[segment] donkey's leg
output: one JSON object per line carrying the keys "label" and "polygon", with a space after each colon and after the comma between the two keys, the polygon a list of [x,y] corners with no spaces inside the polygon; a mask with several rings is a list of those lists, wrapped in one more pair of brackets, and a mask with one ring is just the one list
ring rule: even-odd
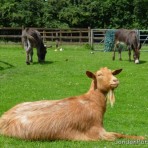
{"label": "donkey's leg", "polygon": [[128,52],[129,56],[129,61],[131,61],[131,49],[132,48],[128,47],[128,50],[129,54]]}
{"label": "donkey's leg", "polygon": [[113,50],[113,55],[112,60],[115,60],[115,52],[117,44],[115,42]]}
{"label": "donkey's leg", "polygon": [[24,48],[26,52],[26,63],[28,66],[29,62],[29,51],[28,40],[26,40],[28,39],[24,40]]}
{"label": "donkey's leg", "polygon": [[31,49],[30,52],[30,62],[33,62],[33,49]]}
{"label": "donkey's leg", "polygon": [[122,59],[121,55],[122,49],[120,46],[118,49],[119,56],[119,60],[123,60]]}
{"label": "donkey's leg", "polygon": [[26,53],[26,64],[29,65],[30,64],[29,57],[30,53],[32,49],[31,44],[29,40],[27,40],[27,44]]}
{"label": "donkey's leg", "polygon": [[37,47],[37,52],[38,62],[40,63],[41,62],[40,53],[40,47]]}
{"label": "donkey's leg", "polygon": [[28,49],[26,52],[26,64],[29,65],[30,65],[30,59],[29,61],[30,57],[30,51],[32,50]]}

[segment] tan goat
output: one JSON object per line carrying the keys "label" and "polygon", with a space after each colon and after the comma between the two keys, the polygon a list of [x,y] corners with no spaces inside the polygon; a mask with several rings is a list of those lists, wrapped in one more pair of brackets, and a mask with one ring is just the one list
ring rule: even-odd
{"label": "tan goat", "polygon": [[17,105],[5,113],[0,119],[0,133],[7,136],[14,137],[31,140],[79,140],[88,141],[107,140],[109,141],[114,140],[117,138],[145,139],[141,136],[128,136],[121,134],[112,132],[108,132],[104,130],[103,123],[103,117],[106,110],[106,106],[107,98],[106,100],[107,95],[112,105],[115,100],[113,90],[118,86],[119,82],[114,76],[122,71],[122,69],[112,71],[107,68],[102,68],[95,73],[88,71],[86,73],[89,78],[92,78],[91,86],[88,92],[82,95],[63,99],[64,100],[58,100],[52,101],[48,100],[33,102],[28,102]]}

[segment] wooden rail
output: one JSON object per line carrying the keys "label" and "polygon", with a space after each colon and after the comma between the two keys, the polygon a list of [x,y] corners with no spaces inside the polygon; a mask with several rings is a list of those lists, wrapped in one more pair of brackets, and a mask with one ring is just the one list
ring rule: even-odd
{"label": "wooden rail", "polygon": [[[40,32],[44,42],[48,45],[48,43],[51,44],[56,43],[58,40],[59,44],[88,44],[92,46],[95,43],[104,43],[105,31],[109,29],[92,29],[89,27],[87,28],[75,28],[63,29],[53,28],[34,28],[36,29]],[[0,41],[5,41],[5,42],[9,41],[16,42],[21,42],[22,27],[13,28],[7,27],[3,27],[1,28],[0,29]],[[148,44],[148,30],[139,30],[139,34],[140,40],[142,44]]]}
{"label": "wooden rail", "polygon": [[[44,42],[55,42],[57,39],[60,43],[61,44],[79,44],[90,43],[91,39],[91,29],[89,28],[81,28],[59,29],[41,28],[34,28],[36,29],[40,32]],[[0,28],[0,41],[8,41],[21,42],[21,37],[22,29],[21,27],[17,28],[16,28],[2,27],[4,28]]]}

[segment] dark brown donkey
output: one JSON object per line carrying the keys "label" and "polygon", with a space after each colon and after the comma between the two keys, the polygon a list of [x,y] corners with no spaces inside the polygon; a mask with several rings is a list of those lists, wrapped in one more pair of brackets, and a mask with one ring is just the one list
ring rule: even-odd
{"label": "dark brown donkey", "polygon": [[[141,45],[136,31],[132,30],[122,29],[120,29],[116,31],[115,34],[114,46],[113,53],[113,60],[115,60],[115,53],[116,47],[118,47],[119,43],[121,43],[122,42],[126,44],[129,52],[129,61],[131,61],[131,50],[133,50],[133,55],[134,61],[137,65],[139,63],[140,53],[140,51]],[[122,49],[120,48],[118,48],[119,55],[119,60],[122,60],[121,55],[121,53]]]}
{"label": "dark brown donkey", "polygon": [[37,50],[38,62],[44,62],[46,53],[47,51],[46,52],[46,47],[43,43],[40,33],[36,30],[31,28],[25,28],[22,32],[22,43],[26,52],[26,64],[30,64],[30,62],[33,62],[33,48],[36,48]]}

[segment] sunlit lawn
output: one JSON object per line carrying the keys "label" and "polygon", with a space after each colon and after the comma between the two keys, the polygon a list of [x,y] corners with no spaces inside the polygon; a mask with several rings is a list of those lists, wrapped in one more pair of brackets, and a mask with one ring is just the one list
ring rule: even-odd
{"label": "sunlit lawn", "polygon": [[[117,59],[114,61],[111,60],[112,54],[111,52],[100,52],[96,51],[93,55],[85,46],[61,46],[65,51],[54,51],[54,48],[49,48],[48,51],[45,64],[38,64],[37,61],[36,50],[34,50],[34,64],[26,65],[25,60],[25,53],[21,46],[17,45],[0,45],[0,115],[16,104],[27,101],[33,101],[45,99],[61,99],[70,96],[79,95],[86,92],[89,88],[91,81],[85,74],[86,69],[94,72],[100,68],[106,66],[110,68],[110,69],[123,68],[123,72],[117,76],[120,81],[120,85],[115,91],[116,101],[115,106],[112,108],[108,105],[107,111],[105,115],[104,124],[107,131],[114,131],[132,135],[139,135],[148,136],[148,52],[141,52],[141,63],[137,65],[128,61],[128,53],[123,51],[123,58],[122,62]],[[126,147],[130,145],[124,144],[120,145],[121,140],[113,142],[97,141],[99,142],[83,142],[61,141],[27,141],[0,136],[0,147],[5,148],[13,148],[17,147],[28,148],[45,148],[49,147],[66,148],[66,147],[79,148],[85,147],[94,148],[107,147],[105,148],[116,147]],[[148,145],[144,144],[139,144],[138,147],[147,147]],[[148,50],[148,46],[143,48]],[[136,146],[131,144],[131,147]]]}

